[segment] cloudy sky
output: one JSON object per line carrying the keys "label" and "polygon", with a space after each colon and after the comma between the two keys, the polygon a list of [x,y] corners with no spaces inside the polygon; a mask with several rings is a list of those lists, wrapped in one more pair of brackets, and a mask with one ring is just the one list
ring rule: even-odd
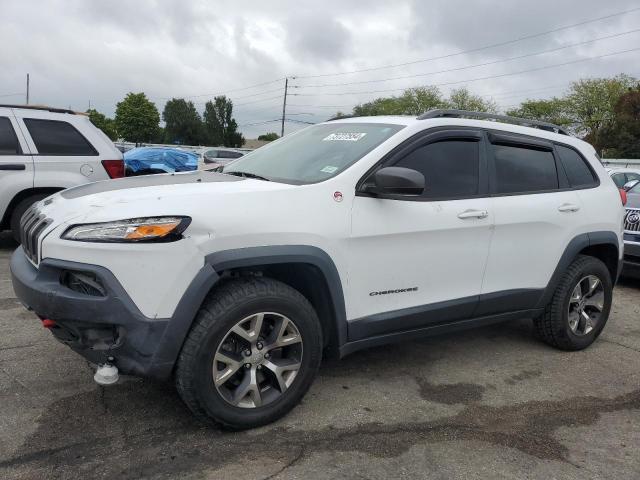
{"label": "cloudy sky", "polygon": [[[581,77],[610,76],[623,72],[640,78],[640,6],[636,0],[473,0],[329,0],[317,1],[95,0],[0,0],[0,65],[0,103],[23,103],[26,72],[31,74],[31,102],[84,110],[90,105],[111,116],[118,101],[129,91],[144,91],[161,109],[169,97],[185,97],[202,109],[205,102],[218,94],[226,94],[234,100],[236,117],[246,137],[280,129],[278,123],[263,123],[280,117],[285,76],[290,77],[288,118],[304,122],[320,122],[339,110],[348,112],[358,103],[402,92],[402,88],[437,84],[445,95],[450,89],[465,86],[507,108],[526,98],[540,98],[561,94],[570,82]],[[287,123],[289,132],[302,124]]]}

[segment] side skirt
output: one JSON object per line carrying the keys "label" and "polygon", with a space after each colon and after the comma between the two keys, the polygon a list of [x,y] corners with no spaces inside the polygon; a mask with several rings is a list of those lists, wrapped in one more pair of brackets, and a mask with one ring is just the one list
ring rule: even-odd
{"label": "side skirt", "polygon": [[359,350],[394,343],[443,334],[514,320],[533,318],[541,314],[545,309],[529,309],[492,315],[430,326],[416,329],[379,335],[359,340],[348,342],[340,347],[340,354],[341,358]]}

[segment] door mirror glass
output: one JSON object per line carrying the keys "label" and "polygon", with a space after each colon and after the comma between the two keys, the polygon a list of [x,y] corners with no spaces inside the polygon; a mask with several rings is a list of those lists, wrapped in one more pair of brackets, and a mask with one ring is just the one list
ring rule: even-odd
{"label": "door mirror glass", "polygon": [[400,195],[421,195],[425,187],[425,179],[423,174],[415,170],[401,167],[386,167],[377,171],[373,177],[373,184],[366,191],[377,194]]}

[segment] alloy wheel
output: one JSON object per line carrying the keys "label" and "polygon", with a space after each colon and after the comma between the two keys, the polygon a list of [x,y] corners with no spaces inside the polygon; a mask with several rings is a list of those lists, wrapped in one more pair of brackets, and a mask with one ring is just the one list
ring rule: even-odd
{"label": "alloy wheel", "polygon": [[302,337],[294,322],[282,314],[271,312],[260,312],[244,318],[235,324],[227,333],[218,347],[213,362],[213,380],[216,388],[220,394],[228,403],[241,408],[255,408],[267,405],[282,396],[294,381],[301,367],[303,351]]}
{"label": "alloy wheel", "polygon": [[589,334],[596,326],[600,320],[604,306],[605,299],[604,288],[599,278],[594,275],[589,275],[582,278],[575,286],[570,297],[568,308],[568,313],[569,327],[574,334],[580,336]]}

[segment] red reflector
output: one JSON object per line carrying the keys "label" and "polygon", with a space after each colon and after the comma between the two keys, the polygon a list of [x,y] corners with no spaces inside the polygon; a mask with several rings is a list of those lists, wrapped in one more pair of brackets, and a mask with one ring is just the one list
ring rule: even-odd
{"label": "red reflector", "polygon": [[627,194],[625,190],[621,189],[619,189],[619,191],[623,207],[624,206],[626,206],[627,202]]}
{"label": "red reflector", "polygon": [[121,178],[125,176],[125,171],[124,160],[102,160],[102,164],[110,178],[113,179],[117,178]]}
{"label": "red reflector", "polygon": [[42,323],[43,327],[48,329],[52,328],[56,326],[56,322],[54,320],[48,319],[42,319]]}

